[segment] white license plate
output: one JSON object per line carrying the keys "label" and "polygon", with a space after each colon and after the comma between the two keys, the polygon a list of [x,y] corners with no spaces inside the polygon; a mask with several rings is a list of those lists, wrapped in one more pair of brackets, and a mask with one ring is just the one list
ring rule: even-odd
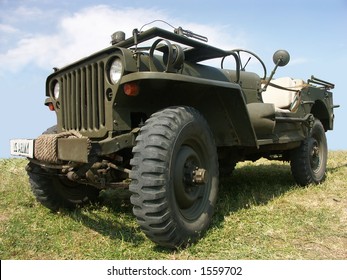
{"label": "white license plate", "polygon": [[22,156],[26,157],[33,158],[34,154],[34,140],[30,139],[12,139],[14,140],[10,140],[10,151],[11,155],[18,156]]}

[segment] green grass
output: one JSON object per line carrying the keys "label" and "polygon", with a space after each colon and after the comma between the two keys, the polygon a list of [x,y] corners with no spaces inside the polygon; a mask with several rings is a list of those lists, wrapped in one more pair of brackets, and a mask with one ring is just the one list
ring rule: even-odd
{"label": "green grass", "polygon": [[150,242],[139,229],[132,213],[129,201],[118,198],[116,193],[108,191],[103,194],[105,201],[102,205],[93,205],[70,212],[53,213],[36,202],[31,192],[25,170],[26,160],[14,159],[0,159],[0,190],[1,194],[0,213],[0,259],[175,259],[347,259],[347,151],[329,152],[327,179],[324,183],[303,188],[296,185],[291,176],[289,164],[262,160],[252,163],[240,163],[231,177],[221,180],[219,201],[210,229],[199,242],[186,248],[174,251],[161,248]]}

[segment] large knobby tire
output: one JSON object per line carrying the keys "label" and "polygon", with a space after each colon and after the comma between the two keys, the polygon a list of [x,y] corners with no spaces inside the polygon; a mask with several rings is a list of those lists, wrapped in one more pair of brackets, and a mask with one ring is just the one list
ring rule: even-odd
{"label": "large knobby tire", "polygon": [[66,177],[61,177],[58,173],[53,171],[49,173],[36,164],[29,163],[27,167],[31,189],[37,201],[52,211],[57,211],[60,209],[73,209],[73,208],[97,201],[100,190],[94,187],[87,185],[83,185],[70,181]]}
{"label": "large knobby tire", "polygon": [[[75,207],[98,201],[100,190],[94,187],[87,185],[82,185],[68,180],[64,175],[60,175],[57,170],[47,170],[42,168],[36,164],[32,163],[29,163],[26,168],[29,178],[29,182],[31,186],[31,189],[37,201],[52,211],[57,211],[60,209],[73,209]],[[46,130],[43,134],[57,134],[57,126],[52,126]]]}
{"label": "large knobby tire", "polygon": [[291,168],[292,174],[295,180],[298,184],[302,186],[306,186],[313,183],[318,184],[324,181],[326,175],[327,155],[327,142],[324,128],[320,121],[316,119],[311,130],[309,137],[302,142],[301,146],[296,149],[292,152],[291,164]]}
{"label": "large knobby tire", "polygon": [[173,248],[179,247],[196,241],[209,226],[216,202],[218,190],[218,163],[216,147],[213,136],[206,121],[198,111],[189,107],[174,107],[165,109],[154,114],[147,120],[136,139],[136,145],[133,149],[134,158],[130,162],[132,166],[130,190],[133,194],[131,200],[133,211],[142,230],[152,241],[162,246]]}

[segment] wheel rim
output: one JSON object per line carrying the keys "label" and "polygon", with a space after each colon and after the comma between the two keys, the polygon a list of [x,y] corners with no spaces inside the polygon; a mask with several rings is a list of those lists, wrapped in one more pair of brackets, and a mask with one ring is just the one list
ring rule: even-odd
{"label": "wheel rim", "polygon": [[321,165],[323,154],[323,150],[321,146],[319,141],[316,139],[312,139],[310,147],[310,163],[312,171],[317,174],[320,171],[322,164]]}
{"label": "wheel rim", "polygon": [[208,199],[209,189],[209,179],[208,173],[205,168],[206,166],[206,160],[192,146],[182,145],[177,154],[174,167],[174,177],[173,181],[174,185],[175,197],[176,202],[182,216],[188,220],[196,220],[202,213],[205,209],[206,205],[206,200]]}

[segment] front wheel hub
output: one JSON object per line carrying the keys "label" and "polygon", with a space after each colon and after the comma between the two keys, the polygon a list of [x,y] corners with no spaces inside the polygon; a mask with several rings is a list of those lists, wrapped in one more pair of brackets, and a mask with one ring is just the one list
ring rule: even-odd
{"label": "front wheel hub", "polygon": [[207,181],[208,176],[207,172],[208,171],[203,168],[197,168],[195,169],[197,170],[193,171],[192,182],[194,184],[199,184],[197,185],[205,184]]}
{"label": "front wheel hub", "polygon": [[174,183],[175,193],[176,199],[178,204],[181,209],[186,209],[192,207],[201,194],[201,188],[205,185],[208,180],[208,172],[203,168],[199,167],[201,163],[199,157],[195,151],[190,146],[183,145],[179,151],[176,159],[173,177],[174,177]]}

